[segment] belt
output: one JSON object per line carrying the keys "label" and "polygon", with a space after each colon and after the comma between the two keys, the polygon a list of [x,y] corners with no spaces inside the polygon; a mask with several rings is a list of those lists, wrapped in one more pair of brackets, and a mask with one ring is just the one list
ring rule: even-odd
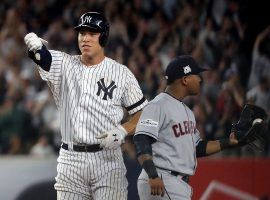
{"label": "belt", "polygon": [[[77,152],[94,152],[101,151],[103,148],[100,147],[100,144],[94,144],[92,145],[73,145],[73,150]],[[69,150],[68,145],[69,144],[63,143],[62,143],[61,147],[66,150]]]}
{"label": "belt", "polygon": [[189,175],[188,175],[178,172],[170,170],[169,170],[159,167],[156,166],[156,168],[157,168],[167,171],[172,175],[175,176],[181,176],[181,180],[182,180],[187,183],[189,183]]}
{"label": "belt", "polygon": [[170,171],[169,169],[170,174],[174,176],[176,176],[180,175],[182,180],[187,183],[189,183],[189,175],[184,175],[181,173],[174,171]]}

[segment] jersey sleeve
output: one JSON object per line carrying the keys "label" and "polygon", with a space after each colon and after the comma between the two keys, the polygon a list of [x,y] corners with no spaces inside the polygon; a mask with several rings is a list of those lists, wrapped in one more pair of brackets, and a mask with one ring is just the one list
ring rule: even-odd
{"label": "jersey sleeve", "polygon": [[158,140],[158,137],[159,131],[163,122],[164,116],[165,118],[164,114],[162,114],[161,106],[158,104],[154,103],[150,103],[148,104],[147,104],[145,108],[144,108],[139,120],[136,128],[135,135],[140,134],[148,135],[156,140]]}
{"label": "jersey sleeve", "polygon": [[49,52],[51,53],[52,57],[52,61],[51,66],[49,71],[46,71],[39,67],[39,72],[42,79],[49,82],[56,83],[60,80],[61,80],[62,73],[62,69],[63,53],[58,51],[50,50]]}
{"label": "jersey sleeve", "polygon": [[57,106],[59,106],[60,92],[61,83],[62,79],[63,72],[62,68],[63,64],[62,64],[64,59],[63,59],[65,54],[63,52],[51,50],[49,52],[51,53],[52,57],[52,61],[51,66],[49,72],[44,70],[40,67],[39,68],[39,73],[41,77],[44,81],[46,81],[52,92]]}
{"label": "jersey sleeve", "polygon": [[122,103],[123,105],[127,110],[130,115],[135,113],[143,108],[147,103],[148,102],[143,95],[142,91],[139,85],[137,80],[130,70],[128,68],[127,70],[126,85],[124,93],[122,99]]}
{"label": "jersey sleeve", "polygon": [[196,128],[195,129],[195,133],[194,131],[195,138],[194,136],[195,140],[195,145],[197,146],[198,145],[201,140],[202,142],[202,139],[201,139],[199,130]]}

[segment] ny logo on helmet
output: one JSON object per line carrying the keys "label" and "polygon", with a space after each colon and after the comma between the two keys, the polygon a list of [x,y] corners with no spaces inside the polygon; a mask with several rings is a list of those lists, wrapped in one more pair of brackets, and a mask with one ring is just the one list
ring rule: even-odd
{"label": "ny logo on helmet", "polygon": [[103,78],[101,79],[97,82],[98,86],[98,90],[96,94],[99,96],[100,96],[102,90],[104,93],[103,98],[101,99],[106,100],[107,100],[108,95],[111,100],[113,96],[113,91],[118,87],[116,86],[114,81],[112,81],[108,87],[106,87],[104,82],[104,78]]}
{"label": "ny logo on helmet", "polygon": [[[86,16],[82,18],[82,20],[81,24],[91,24],[91,23],[92,17],[90,16]],[[100,23],[103,21],[99,20],[94,20],[92,23],[94,23],[98,26],[100,26]]]}
{"label": "ny logo on helmet", "polygon": [[186,74],[191,72],[191,69],[189,65],[183,67],[185,75]]}
{"label": "ny logo on helmet", "polygon": [[90,24],[92,17],[90,16],[85,16],[82,20],[82,24],[88,23],[89,24]]}

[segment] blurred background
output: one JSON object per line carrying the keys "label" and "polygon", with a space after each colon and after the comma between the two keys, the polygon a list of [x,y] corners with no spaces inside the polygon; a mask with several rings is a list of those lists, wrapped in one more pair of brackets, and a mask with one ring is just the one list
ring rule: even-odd
{"label": "blurred background", "polygon": [[[165,89],[164,71],[169,61],[177,55],[190,54],[197,60],[202,67],[214,69],[203,74],[204,82],[200,96],[185,98],[185,103],[193,109],[202,138],[212,140],[228,137],[231,129],[231,124],[236,122],[244,104],[248,102],[264,108],[270,115],[270,16],[265,2],[245,0],[89,0],[1,0],[0,7],[0,178],[0,199],[6,200],[21,199],[56,199],[53,187],[56,170],[56,160],[61,141],[58,113],[48,86],[41,79],[34,64],[28,57],[23,37],[31,31],[50,42],[48,48],[78,55],[76,32],[72,30],[81,14],[88,11],[100,11],[105,14],[110,23],[110,37],[106,52],[107,56],[127,65],[136,77],[147,99],[150,100]],[[262,137],[262,141],[256,142],[262,151],[256,151],[252,148],[231,149],[207,158],[199,159],[197,174],[190,180],[194,189],[193,199],[270,199],[270,160],[269,124]],[[136,160],[132,140],[128,138],[123,148],[123,154],[128,171],[127,176],[129,180],[129,200],[137,200],[136,179],[141,170]]]}

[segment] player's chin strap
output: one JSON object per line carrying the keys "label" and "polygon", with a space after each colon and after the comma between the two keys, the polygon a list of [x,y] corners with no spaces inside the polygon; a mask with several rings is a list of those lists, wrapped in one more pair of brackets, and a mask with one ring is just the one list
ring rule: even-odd
{"label": "player's chin strap", "polygon": [[[167,194],[167,195],[169,199],[170,200],[171,200],[170,196],[165,186],[165,183],[164,186],[165,193]],[[161,179],[163,182],[164,183],[163,179],[162,177],[162,173],[161,175]]]}

